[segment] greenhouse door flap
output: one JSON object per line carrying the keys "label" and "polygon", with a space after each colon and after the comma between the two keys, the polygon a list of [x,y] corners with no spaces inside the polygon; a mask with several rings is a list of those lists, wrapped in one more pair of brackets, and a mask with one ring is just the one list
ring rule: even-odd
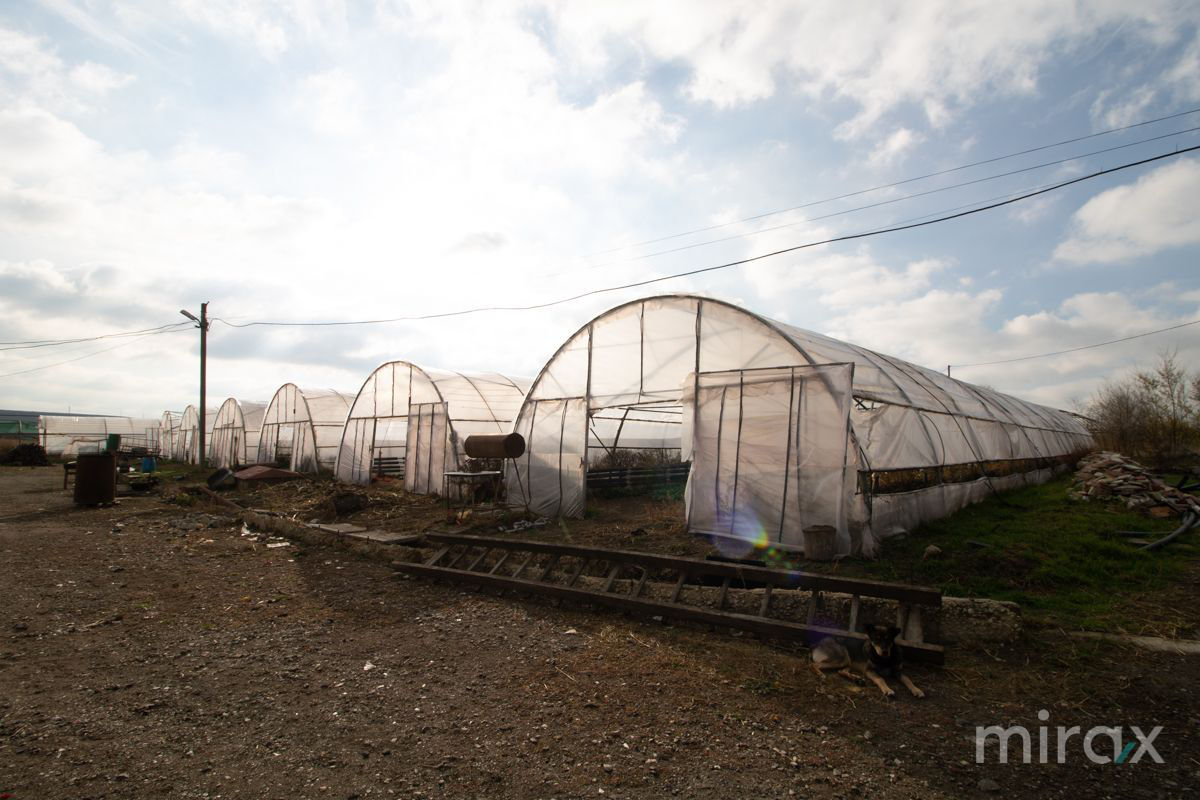
{"label": "greenhouse door flap", "polygon": [[446,402],[413,404],[410,410],[406,440],[405,473],[405,491],[425,494],[443,494],[443,472],[453,467],[447,467],[448,414]]}
{"label": "greenhouse door flap", "polygon": [[754,547],[780,546],[792,550],[803,549],[803,528],[822,524],[836,528],[838,553],[848,553],[851,545],[846,528],[846,464],[853,370],[849,363],[699,373],[694,400],[693,460],[688,491],[688,522],[692,531],[745,542]]}

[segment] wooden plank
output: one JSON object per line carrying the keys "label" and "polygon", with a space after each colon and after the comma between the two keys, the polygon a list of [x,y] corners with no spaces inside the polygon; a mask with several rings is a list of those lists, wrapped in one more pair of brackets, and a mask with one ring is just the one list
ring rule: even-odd
{"label": "wooden plank", "polygon": [[764,590],[763,597],[759,612],[759,616],[767,617],[771,599],[772,587],[769,583]]}
{"label": "wooden plank", "polygon": [[450,568],[454,568],[460,560],[461,560],[473,549],[473,545],[467,544],[463,547],[462,551],[457,554],[454,559],[449,562],[446,566]]}
{"label": "wooden plank", "polygon": [[[623,594],[608,593],[529,580],[520,580],[507,577],[412,563],[396,563],[395,570],[431,578],[439,578],[516,590],[654,615],[668,616],[678,620],[737,628],[768,637],[812,643],[827,636],[846,642],[861,642],[867,640],[863,634],[836,629],[686,605],[645,599]],[[907,659],[941,664],[944,660],[944,649],[935,645],[897,640]]]}
{"label": "wooden plank", "polygon": [[472,571],[486,556],[490,552],[490,548],[483,548],[479,556],[474,559],[466,568],[467,571]]}
{"label": "wooden plank", "polygon": [[857,631],[860,608],[860,599],[859,595],[853,595],[851,601],[848,628],[851,632]]}
{"label": "wooden plank", "polygon": [[407,545],[414,545],[418,543],[421,537],[418,535],[376,530],[366,530],[361,532],[345,534],[349,538],[386,544]]}
{"label": "wooden plank", "polygon": [[432,542],[468,544],[497,547],[590,558],[657,568],[688,571],[691,575],[710,575],[773,585],[777,587],[837,592],[911,602],[933,607],[941,606],[941,591],[935,588],[812,573],[709,561],[699,559],[553,543],[442,533],[429,533],[424,537]]}
{"label": "wooden plank", "polygon": [[551,558],[547,562],[539,579],[544,582],[560,558],[560,554],[552,554]]}
{"label": "wooden plank", "polygon": [[729,587],[731,579],[728,575],[723,580],[717,606],[718,609],[724,609],[726,602]]}
{"label": "wooden plank", "polygon": [[505,550],[494,566],[489,570],[489,574],[495,574],[505,562],[512,553],[510,550]]}
{"label": "wooden plank", "polygon": [[608,575],[602,591],[606,593],[610,592],[612,585],[621,569],[622,565],[618,563],[613,565]]}
{"label": "wooden plank", "polygon": [[515,578],[519,578],[523,571],[533,558],[534,554],[533,553],[529,553],[519,566],[518,568],[512,577]]}
{"label": "wooden plank", "polygon": [[681,571],[673,591],[671,598],[671,602],[673,603],[677,602],[687,577],[687,573]]}
{"label": "wooden plank", "polygon": [[432,566],[436,565],[438,561],[448,553],[452,546],[448,545],[438,550],[425,564]]}
{"label": "wooden plank", "polygon": [[647,569],[643,568],[642,573],[637,583],[632,595],[634,597],[639,597],[643,589],[649,574]]}
{"label": "wooden plank", "polygon": [[580,559],[576,570],[573,572],[566,585],[569,587],[574,585],[586,567],[589,561],[585,559]]}

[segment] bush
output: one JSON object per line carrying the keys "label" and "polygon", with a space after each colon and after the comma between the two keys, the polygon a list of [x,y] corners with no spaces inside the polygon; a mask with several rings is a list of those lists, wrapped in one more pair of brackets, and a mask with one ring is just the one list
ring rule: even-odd
{"label": "bush", "polygon": [[0,457],[0,463],[7,465],[30,466],[48,466],[49,462],[46,452],[40,444],[26,443],[10,449]]}

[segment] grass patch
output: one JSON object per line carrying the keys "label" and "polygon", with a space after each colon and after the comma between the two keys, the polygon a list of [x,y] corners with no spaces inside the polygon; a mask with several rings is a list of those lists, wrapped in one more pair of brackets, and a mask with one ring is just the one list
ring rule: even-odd
{"label": "grass patch", "polygon": [[[1065,496],[1071,476],[1063,476],[1046,484],[1014,490],[969,507],[949,517],[926,524],[908,536],[885,540],[878,561],[846,561],[830,566],[830,571],[885,580],[936,586],[949,595],[986,597],[1018,602],[1031,620],[1072,628],[1141,628],[1146,616],[1148,596],[1168,590],[1186,571],[1200,567],[1200,551],[1194,531],[1160,552],[1142,553],[1114,533],[1119,530],[1143,530],[1162,535],[1178,526],[1178,520],[1155,520],[1105,503],[1072,501]],[[943,553],[924,560],[927,546],[936,545]]]}

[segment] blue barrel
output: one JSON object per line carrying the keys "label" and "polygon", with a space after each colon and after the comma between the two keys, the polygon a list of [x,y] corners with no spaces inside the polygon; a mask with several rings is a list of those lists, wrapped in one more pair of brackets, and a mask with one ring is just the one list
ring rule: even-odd
{"label": "blue barrel", "polygon": [[144,456],[141,461],[141,471],[144,473],[150,473],[156,471],[156,459],[152,456]]}

